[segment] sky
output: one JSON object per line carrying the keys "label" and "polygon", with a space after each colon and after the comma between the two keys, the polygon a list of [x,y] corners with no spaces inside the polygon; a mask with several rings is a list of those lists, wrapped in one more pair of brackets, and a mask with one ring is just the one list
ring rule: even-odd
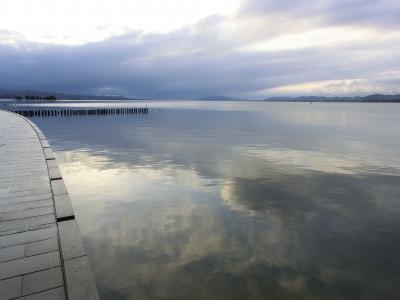
{"label": "sky", "polygon": [[29,89],[78,94],[121,95],[142,98],[188,99],[217,95],[256,99],[277,96],[301,96],[305,95],[350,96],[378,93],[391,94],[400,93],[400,0],[323,0],[319,1],[287,0],[90,0],[0,0],[0,90]]}

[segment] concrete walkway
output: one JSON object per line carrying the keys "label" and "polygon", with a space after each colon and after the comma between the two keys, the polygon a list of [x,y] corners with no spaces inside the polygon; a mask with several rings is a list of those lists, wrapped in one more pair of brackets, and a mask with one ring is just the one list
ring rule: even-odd
{"label": "concrete walkway", "polygon": [[53,153],[42,132],[30,121],[18,115],[0,110],[0,299],[98,299],[98,294],[69,197]]}

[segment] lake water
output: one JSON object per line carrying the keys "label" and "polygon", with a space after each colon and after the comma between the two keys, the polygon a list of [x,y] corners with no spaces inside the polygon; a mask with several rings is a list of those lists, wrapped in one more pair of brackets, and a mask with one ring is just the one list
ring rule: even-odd
{"label": "lake water", "polygon": [[[160,102],[148,102],[150,115],[32,118],[46,135],[56,154],[71,197],[100,294],[105,299],[400,299],[400,104],[204,102]],[[127,102],[93,104],[73,102],[61,106],[128,106]]]}

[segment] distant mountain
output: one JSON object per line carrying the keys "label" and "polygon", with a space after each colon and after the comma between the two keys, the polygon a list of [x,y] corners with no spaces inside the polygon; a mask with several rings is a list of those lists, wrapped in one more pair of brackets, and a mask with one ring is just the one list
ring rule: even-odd
{"label": "distant mountain", "polygon": [[375,95],[371,95],[361,98],[366,102],[371,102],[380,101],[385,102],[383,101],[390,102],[400,102],[400,95],[389,95],[373,94]]}
{"label": "distant mountain", "polygon": [[[388,95],[374,94],[374,95],[350,97],[341,97],[311,96],[289,97],[281,96],[283,97],[270,97],[260,101],[281,102],[395,102],[393,103],[400,102],[400,95]],[[244,99],[222,96],[210,96],[203,98],[197,100],[205,101],[242,101],[246,99]]]}
{"label": "distant mountain", "polygon": [[[8,90],[0,89],[0,99],[13,99],[18,96],[23,98],[27,95],[44,97],[53,96],[60,100],[149,100],[151,99],[135,98],[117,95],[91,95],[69,94],[54,92],[31,90]],[[281,102],[385,102],[400,103],[400,94],[394,95],[372,94],[374,95],[350,97],[337,97],[315,96],[285,97],[270,97],[260,101]],[[210,96],[198,99],[201,101],[241,101],[252,100],[250,99],[243,99],[218,95],[216,96]]]}
{"label": "distant mountain", "polygon": [[336,97],[314,96],[288,97],[272,97],[264,99],[263,101],[269,101],[273,102],[275,101],[298,102],[400,102],[400,95],[386,95],[377,94],[362,97],[361,96],[353,97]]}
{"label": "distant mountain", "polygon": [[114,95],[86,95],[66,94],[55,92],[51,92],[31,90],[0,90],[0,99],[13,99],[18,96],[25,97],[25,95],[46,97],[47,96],[54,96],[58,98],[56,99],[63,100],[146,100],[144,99],[139,99],[129,98],[124,96]]}
{"label": "distant mountain", "polygon": [[221,96],[210,96],[206,97],[198,99],[198,100],[205,101],[238,101],[242,99],[240,99],[231,97]]}

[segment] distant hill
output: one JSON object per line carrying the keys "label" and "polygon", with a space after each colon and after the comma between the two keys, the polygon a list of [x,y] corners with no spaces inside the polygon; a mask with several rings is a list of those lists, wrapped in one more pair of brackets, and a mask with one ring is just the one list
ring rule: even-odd
{"label": "distant hill", "polygon": [[24,97],[25,95],[45,97],[48,96],[53,96],[60,100],[146,100],[144,99],[136,99],[118,95],[88,95],[66,94],[55,92],[51,92],[31,90],[0,90],[0,99],[13,99],[16,97]]}
{"label": "distant hill", "polygon": [[[285,96],[279,97],[270,97],[260,101],[283,102],[394,102],[392,103],[400,102],[400,95],[388,95],[374,94],[374,95],[350,97],[337,97],[315,96],[286,97]],[[205,101],[242,101],[246,99],[244,99],[222,96],[210,96],[203,98],[197,100]]]}
{"label": "distant hill", "polygon": [[[400,103],[400,94],[394,95],[372,94],[374,95],[351,97],[336,97],[314,96],[286,97],[271,97],[261,100],[244,99],[224,96],[219,95],[215,96],[210,96],[198,99],[198,100],[203,101],[259,101],[282,102],[379,102]],[[44,97],[53,96],[60,100],[149,100],[151,99],[135,98],[117,95],[91,95],[69,94],[54,92],[31,90],[8,90],[0,89],[0,99],[13,99],[16,97],[20,97],[24,98],[26,95]]]}
{"label": "distant hill", "polygon": [[389,95],[373,94],[375,95],[370,95],[362,98],[362,101],[367,102],[377,102],[375,101],[384,102],[400,102],[400,95]]}
{"label": "distant hill", "polygon": [[359,96],[355,97],[335,97],[313,96],[289,97],[273,97],[264,99],[263,101],[271,101],[271,102],[275,101],[298,102],[394,102],[392,103],[400,102],[400,95],[387,95],[375,94],[371,95],[362,97]]}
{"label": "distant hill", "polygon": [[198,99],[198,100],[203,101],[238,101],[242,99],[240,99],[231,97],[223,96],[210,96],[206,97]]}

